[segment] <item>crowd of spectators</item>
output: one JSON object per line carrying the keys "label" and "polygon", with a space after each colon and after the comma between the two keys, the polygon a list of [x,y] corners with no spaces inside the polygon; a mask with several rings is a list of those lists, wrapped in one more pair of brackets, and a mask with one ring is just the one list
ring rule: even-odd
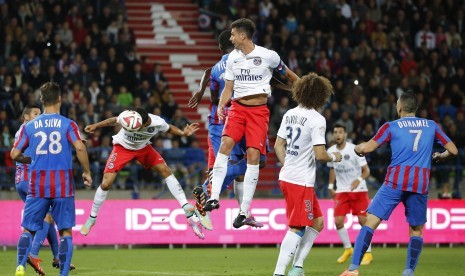
{"label": "crowd of spectators", "polygon": [[[315,72],[332,80],[335,94],[331,102],[323,112],[328,124],[327,141],[331,141],[331,126],[337,122],[343,124],[350,134],[350,139],[355,143],[370,139],[384,122],[396,119],[396,100],[401,93],[410,89],[417,94],[420,105],[418,116],[432,119],[439,123],[461,150],[461,158],[465,161],[463,149],[465,145],[465,43],[465,2],[454,0],[413,1],[407,0],[337,0],[315,1],[291,0],[233,0],[229,1],[215,0],[202,0],[198,3],[212,15],[211,27],[216,33],[228,27],[233,20],[244,17],[253,20],[257,25],[256,44],[277,51],[289,68],[299,75]],[[283,114],[291,106],[285,93],[275,93],[272,102],[271,135],[275,135]],[[446,184],[451,171],[456,175],[455,185],[461,181],[462,167],[453,172],[454,166],[442,166],[435,174],[443,191],[441,196],[450,197],[451,190]],[[382,179],[383,169],[376,177]],[[375,164],[381,158],[372,158]]]}
{"label": "crowd of spectators", "polygon": [[[146,57],[139,57],[135,49],[135,36],[126,19],[124,6],[119,0],[97,1],[38,1],[18,1],[0,1],[0,129],[1,133],[0,146],[1,151],[0,168],[7,167],[8,174],[2,173],[0,181],[13,183],[14,164],[9,157],[9,150],[13,144],[15,133],[22,123],[21,114],[24,106],[38,103],[39,96],[38,89],[44,82],[51,81],[58,83],[62,89],[62,97],[61,114],[77,122],[82,132],[85,126],[117,115],[123,110],[130,107],[144,107],[151,113],[161,116],[169,123],[182,128],[189,122],[178,107],[169,88],[169,84],[158,63],[149,62]],[[167,159],[168,163],[173,165],[178,176],[186,176],[206,162],[194,150],[188,149],[191,145],[199,151],[197,143],[193,143],[193,139],[177,139],[168,134],[160,136],[163,142],[163,153],[172,150],[195,157],[194,163],[169,152]],[[88,144],[96,185],[100,182],[102,169],[111,150],[111,137],[118,129],[104,128],[89,136],[83,135],[90,140]],[[135,172],[138,177],[153,183],[153,175],[149,173]],[[11,176],[7,179],[2,179],[6,175]],[[125,181],[120,181],[123,187]]]}

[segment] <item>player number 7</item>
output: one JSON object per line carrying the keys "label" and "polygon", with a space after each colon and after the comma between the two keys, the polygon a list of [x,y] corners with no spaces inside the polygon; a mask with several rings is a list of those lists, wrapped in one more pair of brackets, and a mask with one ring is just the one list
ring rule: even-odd
{"label": "player number 7", "polygon": [[418,146],[420,138],[422,134],[422,130],[409,130],[410,133],[416,134],[416,135],[413,146],[413,151],[417,151],[418,150]]}

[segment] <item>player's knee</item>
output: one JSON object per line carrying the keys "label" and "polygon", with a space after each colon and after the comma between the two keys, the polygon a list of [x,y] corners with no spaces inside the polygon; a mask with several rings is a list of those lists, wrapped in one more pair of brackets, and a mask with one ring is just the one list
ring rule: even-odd
{"label": "player's knee", "polygon": [[226,155],[230,155],[231,151],[235,144],[233,139],[229,137],[225,136],[224,135],[221,141],[219,152]]}
{"label": "player's knee", "polygon": [[319,232],[321,232],[323,230],[324,226],[324,220],[319,218],[317,219],[315,219],[313,224],[312,228]]}
{"label": "player's knee", "polygon": [[156,170],[160,176],[164,179],[172,175],[172,171],[171,170],[168,166],[169,165],[164,164],[163,166],[158,166],[156,169]]}
{"label": "player's knee", "polygon": [[409,231],[410,237],[415,236],[419,236],[421,237],[422,235],[423,225],[415,226],[410,225],[410,227]]}
{"label": "player's knee", "polygon": [[45,221],[49,224],[55,223],[54,222],[54,221],[51,215],[52,214],[47,214],[45,218]]}
{"label": "player's knee", "polygon": [[254,165],[258,165],[260,161],[260,152],[258,149],[254,148],[248,148],[247,151],[247,163],[250,164]]}
{"label": "player's knee", "polygon": [[335,220],[335,225],[337,230],[344,228],[344,221],[342,220],[343,221],[339,220]]}

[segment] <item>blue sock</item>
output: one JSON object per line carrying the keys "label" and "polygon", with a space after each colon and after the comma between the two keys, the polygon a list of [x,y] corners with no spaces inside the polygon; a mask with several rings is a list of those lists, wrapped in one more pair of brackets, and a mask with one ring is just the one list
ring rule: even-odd
{"label": "blue sock", "polygon": [[30,252],[33,236],[31,233],[25,232],[23,233],[22,233],[19,239],[17,247],[17,266],[21,265],[26,266],[26,263],[28,258],[29,250]]}
{"label": "blue sock", "polygon": [[405,269],[410,269],[414,271],[416,267],[422,250],[423,238],[422,238],[418,236],[412,236],[410,239],[408,247],[408,252],[406,265]]}
{"label": "blue sock", "polygon": [[48,231],[50,227],[50,225],[48,222],[44,221],[43,220],[43,225],[42,229],[37,231],[34,236],[31,248],[30,253],[32,256],[37,258],[39,253],[39,251],[44,241],[47,236]]}
{"label": "blue sock", "polygon": [[68,275],[72,257],[73,253],[73,249],[72,238],[71,236],[65,236],[60,239],[59,253],[60,267],[60,276],[64,276]]}
{"label": "blue sock", "polygon": [[58,250],[59,244],[57,236],[56,228],[55,230],[54,224],[51,224],[49,228],[47,237],[53,256],[54,259],[58,259],[59,258],[58,254],[59,254]]}
{"label": "blue sock", "polygon": [[350,265],[349,269],[350,271],[358,269],[360,265],[363,256],[367,250],[371,242],[373,236],[374,230],[366,226],[363,226],[360,231],[357,237],[354,248],[351,265]]}

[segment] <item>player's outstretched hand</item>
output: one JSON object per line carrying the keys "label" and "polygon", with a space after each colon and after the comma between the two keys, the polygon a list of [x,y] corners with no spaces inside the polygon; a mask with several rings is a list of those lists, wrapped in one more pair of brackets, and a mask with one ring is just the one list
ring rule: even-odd
{"label": "player's outstretched hand", "polygon": [[217,110],[217,115],[219,120],[224,120],[225,118],[225,109],[223,105],[218,105]]}
{"label": "player's outstretched hand", "polygon": [[200,102],[202,98],[204,93],[203,92],[199,90],[192,96],[188,103],[188,107],[193,108],[197,107]]}
{"label": "player's outstretched hand", "polygon": [[194,123],[192,124],[187,124],[185,128],[184,129],[184,135],[186,136],[190,136],[194,133],[199,130],[199,125],[198,123]]}
{"label": "player's outstretched hand", "polygon": [[88,187],[91,187],[92,183],[92,179],[90,173],[85,173],[85,171],[82,175],[83,181],[84,181],[84,185]]}
{"label": "player's outstretched hand", "polygon": [[96,129],[95,124],[90,125],[86,126],[84,130],[85,130],[85,132],[89,133],[93,133]]}
{"label": "player's outstretched hand", "polygon": [[342,160],[342,154],[339,152],[334,152],[332,153],[336,158],[335,162],[341,162]]}
{"label": "player's outstretched hand", "polygon": [[436,153],[433,153],[432,157],[433,161],[437,162],[435,163],[443,162],[444,160],[442,153],[438,152],[434,152]]}

